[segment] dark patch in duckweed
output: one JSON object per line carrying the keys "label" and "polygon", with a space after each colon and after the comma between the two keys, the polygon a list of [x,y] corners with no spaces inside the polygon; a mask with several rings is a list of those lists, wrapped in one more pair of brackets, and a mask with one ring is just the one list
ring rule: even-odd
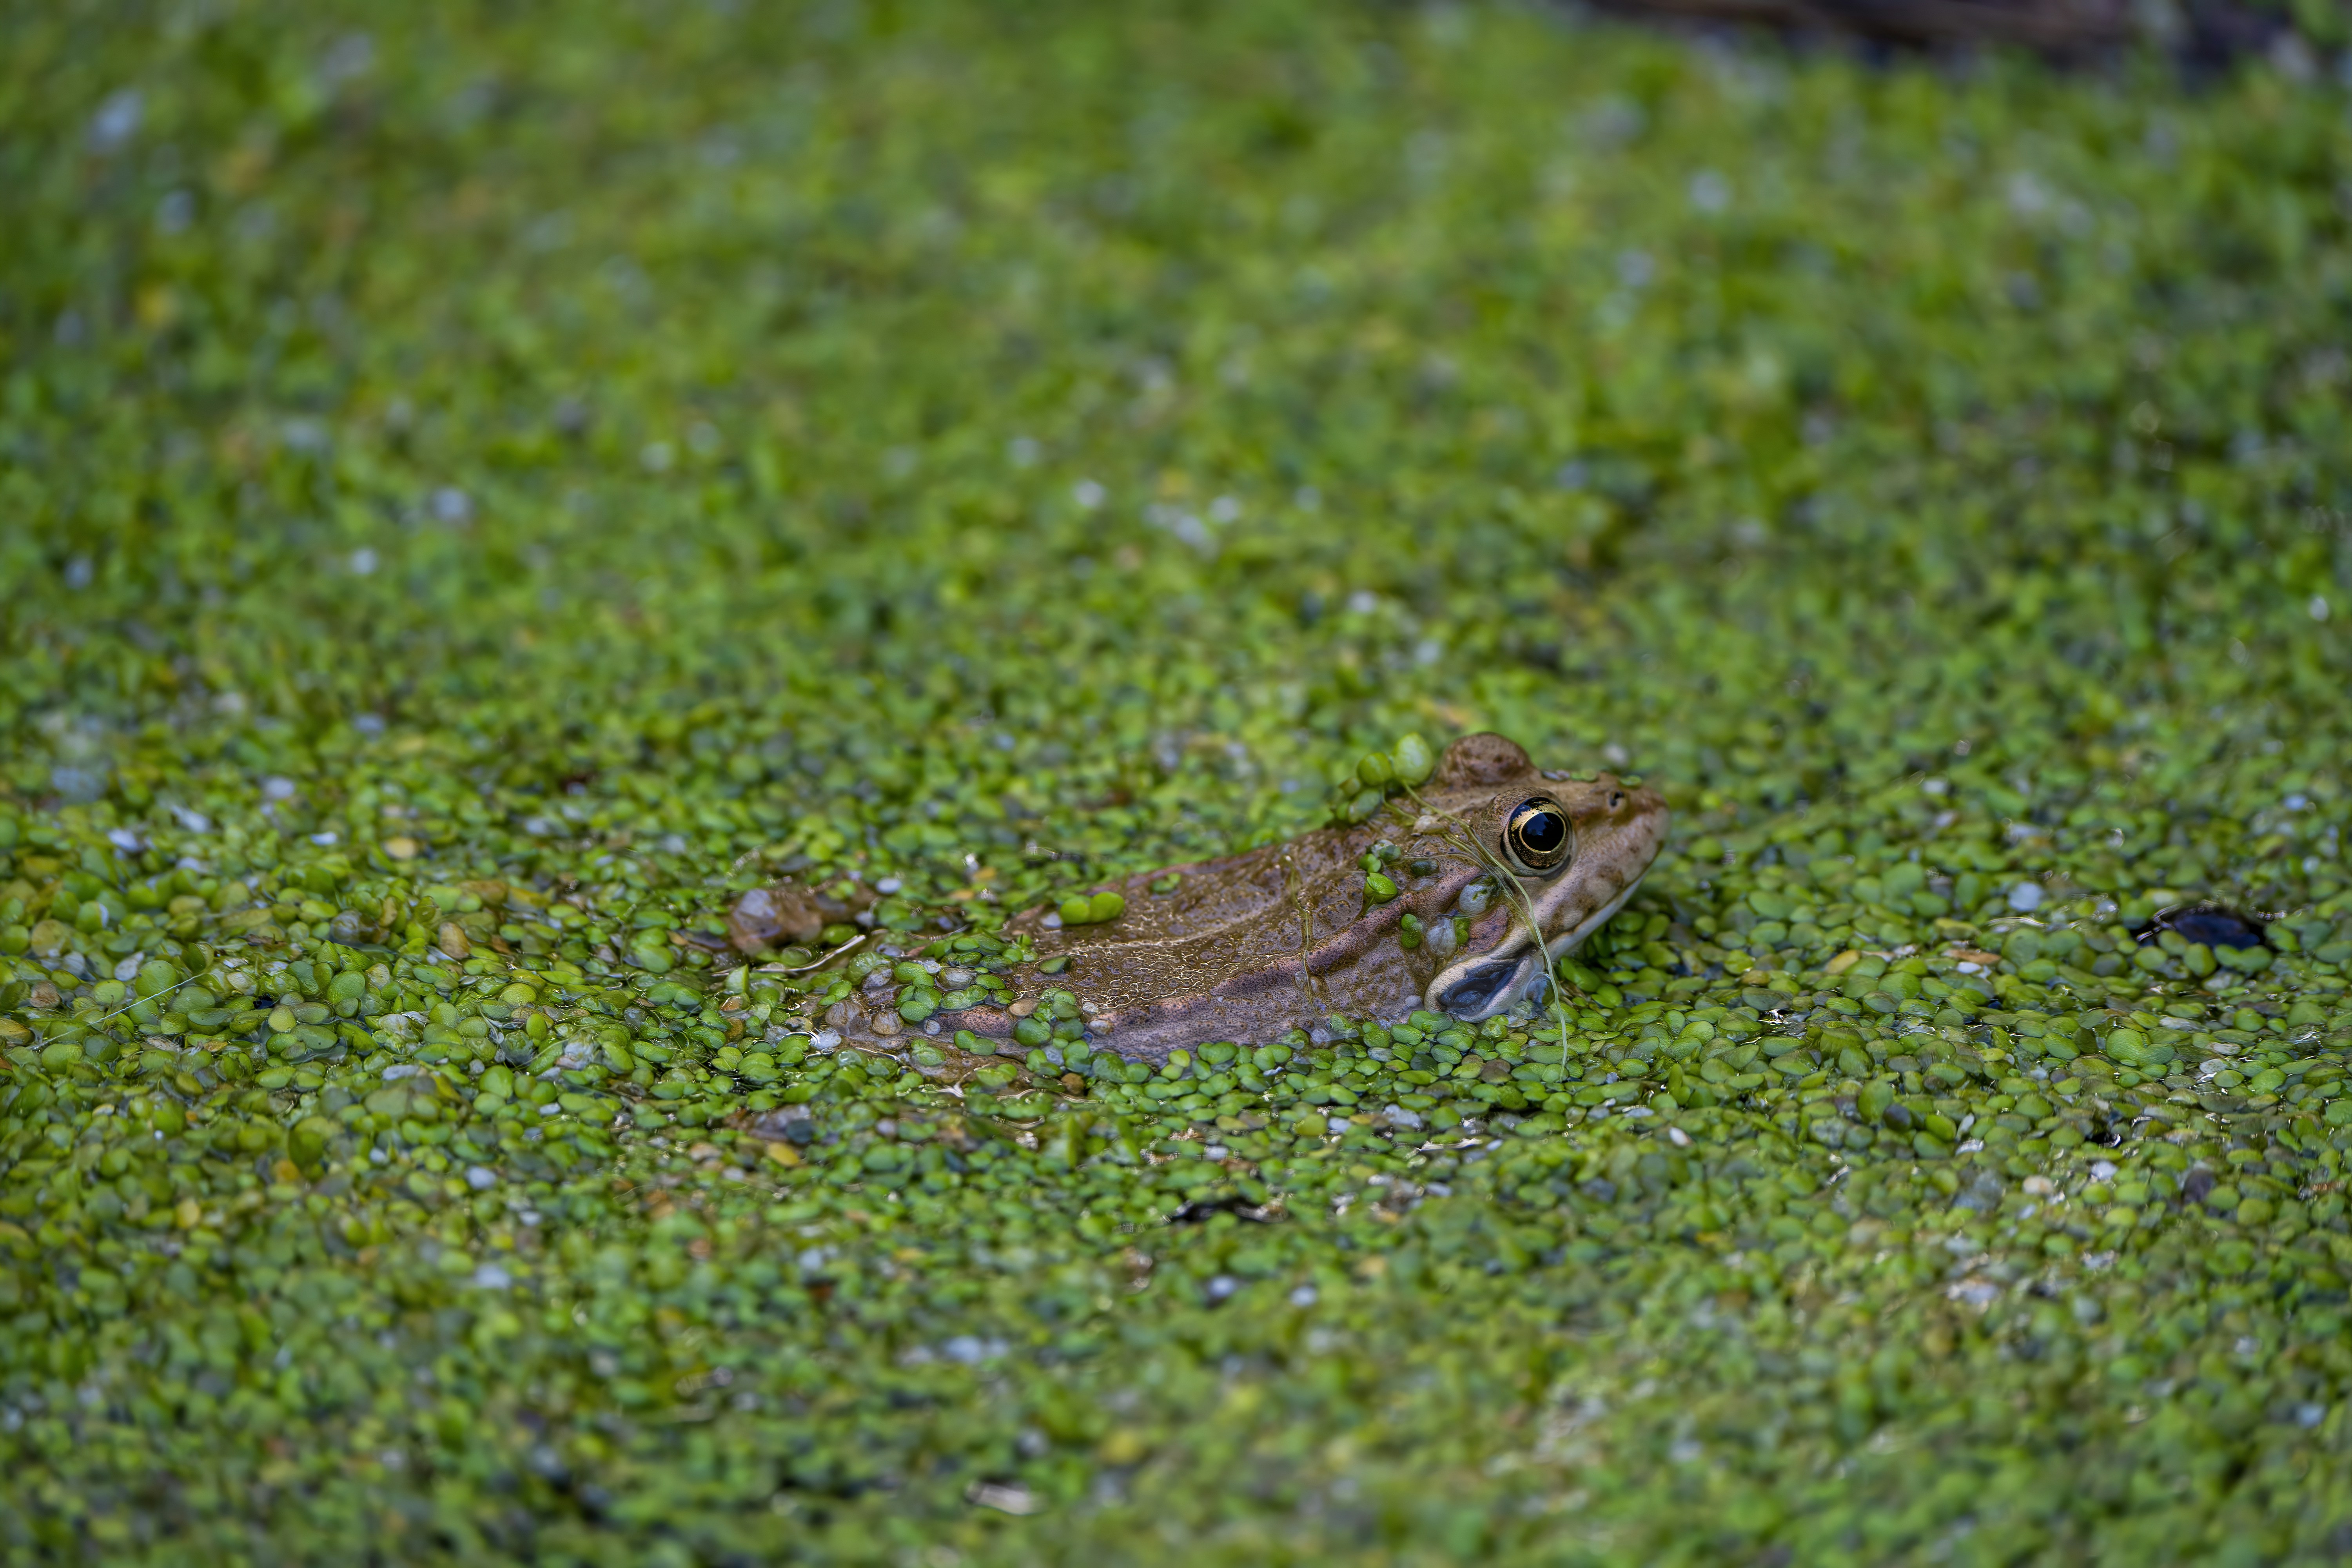
{"label": "dark patch in duckweed", "polygon": [[[2015,64],[1942,75],[1654,39],[1525,9],[1290,5],[983,9],[577,7],[551,33],[507,12],[224,8],[114,28],[53,6],[16,24],[0,335],[0,1552],[13,1562],[1496,1563],[2319,1560],[2349,1525],[2347,1155],[2352,1149],[2347,637],[2342,94],[2262,70],[2194,97],[2062,83]],[[1485,730],[1666,792],[1675,833],[1636,899],[1562,967],[1567,1017],[1339,1019],[1146,1070],[1089,1043],[1081,964],[1003,1049],[929,1028],[1027,963],[1013,912],[1313,826],[1364,753]],[[2255,947],[2134,933],[2199,895],[2278,914]],[[728,911],[784,879],[832,902],[740,935]],[[844,1006],[898,1026],[861,1050],[827,1023]]]}
{"label": "dark patch in duckweed", "polygon": [[2163,932],[2174,932],[2185,942],[2214,949],[2248,950],[2263,946],[2264,921],[2219,903],[2199,902],[2160,910],[2147,924],[2134,930],[2134,937],[2142,946],[2158,942]]}

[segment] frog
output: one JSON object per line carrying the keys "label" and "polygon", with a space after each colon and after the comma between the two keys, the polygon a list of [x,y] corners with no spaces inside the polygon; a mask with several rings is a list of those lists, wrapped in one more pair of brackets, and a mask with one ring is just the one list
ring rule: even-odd
{"label": "frog", "polygon": [[872,890],[852,881],[831,887],[804,887],[793,879],[755,889],[743,895],[729,912],[729,944],[749,956],[782,942],[803,943],[816,942],[828,926],[837,926],[868,910],[877,900]]}
{"label": "frog", "polygon": [[[1552,981],[1550,967],[1613,916],[1638,888],[1665,842],[1670,813],[1656,788],[1616,774],[1538,768],[1521,745],[1497,733],[1476,733],[1454,741],[1423,786],[1396,793],[1363,821],[1337,823],[1238,853],[1136,873],[1087,889],[1095,906],[1118,909],[1108,920],[1066,923],[1054,906],[1024,910],[1005,923],[1005,937],[1025,936],[1035,957],[1005,975],[1014,998],[938,1013],[925,1031],[1003,1041],[1049,992],[1075,994],[1091,1048],[1152,1064],[1212,1041],[1265,1044],[1293,1029],[1318,1029],[1333,1016],[1388,1020],[1423,1009],[1473,1025],[1542,1002]],[[897,1034],[900,1021],[881,998],[838,1002],[826,1018],[847,1039],[867,1044]]]}

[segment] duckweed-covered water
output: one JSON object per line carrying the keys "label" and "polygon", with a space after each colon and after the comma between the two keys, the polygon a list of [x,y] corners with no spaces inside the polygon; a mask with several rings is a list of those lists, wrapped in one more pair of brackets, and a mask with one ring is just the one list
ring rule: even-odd
{"label": "duckweed-covered water", "polygon": [[[2347,110],[2337,89],[2260,69],[2210,88],[1672,43],[1528,9],[1279,5],[992,9],[899,5],[27,10],[7,22],[0,278],[0,1539],[13,1562],[2271,1562],[2334,1556],[2352,1539],[2347,1423]],[[1034,1054],[972,1057],[921,1026],[1008,963],[1001,923],[1122,875],[1312,826],[1360,755],[1489,728],[1556,766],[1640,773],[1678,814],[1646,889],[1567,971],[1566,1022],[1350,1021],[1149,1071],[1085,1049],[1080,995],[1046,1003]],[[736,896],[786,874],[842,900],[826,939],[747,971],[722,946]],[[2260,947],[2136,937],[2160,909],[2210,896],[2267,922]],[[892,1056],[834,1047],[824,1014],[856,988],[908,1020]],[[855,967],[784,972],[864,931]]]}

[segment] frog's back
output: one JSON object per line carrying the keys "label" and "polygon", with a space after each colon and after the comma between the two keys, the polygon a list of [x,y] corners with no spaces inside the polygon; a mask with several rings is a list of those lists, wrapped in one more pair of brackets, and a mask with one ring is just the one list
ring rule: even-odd
{"label": "frog's back", "polygon": [[[1102,927],[1047,928],[1040,910],[1015,919],[1013,928],[1031,930],[1041,961],[1065,958],[1064,984],[1097,1007],[1097,1030],[1125,1055],[1158,1057],[1175,1047],[1223,1038],[1265,1038],[1291,1027],[1313,1026],[1333,1012],[1384,1014],[1413,1004],[1415,977],[1393,942],[1377,942],[1364,928],[1360,877],[1342,877],[1379,836],[1376,828],[1319,829],[1285,843],[1129,879],[1115,886],[1127,902],[1120,918]],[[1381,924],[1393,933],[1394,914]]]}

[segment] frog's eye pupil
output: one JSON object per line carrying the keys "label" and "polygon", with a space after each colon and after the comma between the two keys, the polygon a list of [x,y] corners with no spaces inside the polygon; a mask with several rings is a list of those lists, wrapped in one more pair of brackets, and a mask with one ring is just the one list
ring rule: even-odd
{"label": "frog's eye pupil", "polygon": [[1568,855],[1571,842],[1571,828],[1565,812],[1551,800],[1538,798],[1524,802],[1511,813],[1506,831],[1506,846],[1515,859],[1529,870],[1543,871],[1556,868]]}

